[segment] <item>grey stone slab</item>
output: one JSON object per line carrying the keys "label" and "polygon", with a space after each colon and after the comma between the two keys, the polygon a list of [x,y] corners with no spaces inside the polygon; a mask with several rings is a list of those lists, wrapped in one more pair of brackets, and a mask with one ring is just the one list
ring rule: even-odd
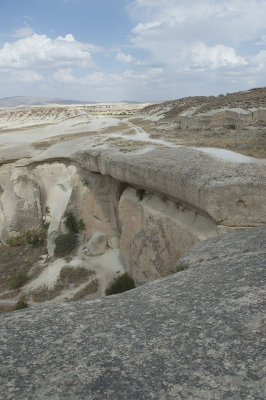
{"label": "grey stone slab", "polygon": [[264,317],[265,303],[266,226],[262,226],[207,240],[194,246],[180,262],[190,264],[188,269],[165,278],[146,284],[131,291],[92,302],[85,301],[46,306],[4,314],[0,318],[1,389],[0,396],[1,400],[86,399],[100,400],[107,399],[198,399],[210,400],[235,399],[265,399],[265,321]]}

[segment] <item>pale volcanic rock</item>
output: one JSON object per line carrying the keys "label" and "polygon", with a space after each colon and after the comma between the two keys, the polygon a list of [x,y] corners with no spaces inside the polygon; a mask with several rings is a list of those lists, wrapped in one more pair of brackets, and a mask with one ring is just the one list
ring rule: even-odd
{"label": "pale volcanic rock", "polygon": [[1,377],[0,398],[7,400],[21,399],[110,400],[126,399],[130,400],[225,399],[235,400],[246,399],[265,400],[265,359],[263,349],[265,341],[265,300],[266,230],[264,226],[202,241],[190,250],[181,261],[190,264],[188,269],[142,286],[122,294],[94,301],[67,302],[4,314],[0,321],[0,371]]}
{"label": "pale volcanic rock", "polygon": [[10,180],[3,193],[0,200],[0,233],[2,241],[5,243],[9,236],[17,236],[24,233],[27,230],[37,229],[42,222],[42,201],[39,183],[26,175],[22,175],[14,180]]}
{"label": "pale volcanic rock", "polygon": [[73,154],[72,159],[84,169],[111,176],[116,180],[122,182],[157,193],[161,193],[173,201],[182,202],[199,211],[206,214],[218,224],[233,226],[255,226],[266,222],[266,170],[265,165],[258,160],[244,161],[227,161],[192,148],[183,147],[163,149],[154,149],[138,153],[122,153],[115,149],[90,149]]}
{"label": "pale volcanic rock", "polygon": [[106,251],[107,247],[107,236],[105,233],[101,232],[95,232],[90,239],[86,245],[86,249],[89,255],[93,255],[93,256],[102,254]]}
{"label": "pale volcanic rock", "polygon": [[[81,174],[84,187],[82,198],[80,205],[81,212],[81,216],[86,226],[86,235],[89,237],[98,231],[106,233],[109,238],[116,236],[120,236],[119,229],[119,222],[117,218],[118,202],[123,189],[124,185],[107,175],[96,174],[96,173],[82,170]],[[77,205],[76,197],[73,204]]]}
{"label": "pale volcanic rock", "polygon": [[172,272],[177,259],[196,242],[217,235],[217,226],[211,219],[180,203],[179,204],[153,194],[147,193],[143,190],[137,190],[130,188],[125,190],[119,203],[119,216],[122,226],[122,230],[120,242],[120,248],[123,254],[126,264],[126,268],[137,284],[141,284],[145,282],[157,279]]}

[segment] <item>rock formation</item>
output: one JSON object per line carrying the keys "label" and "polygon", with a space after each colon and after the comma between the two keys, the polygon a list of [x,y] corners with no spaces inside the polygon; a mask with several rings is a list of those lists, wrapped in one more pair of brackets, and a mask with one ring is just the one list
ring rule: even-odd
{"label": "rock formation", "polygon": [[[173,123],[177,133],[180,119],[182,133],[189,129],[212,130],[214,137],[216,128],[234,125],[233,131],[237,141],[240,134],[252,134],[251,124],[256,125],[259,132],[264,132],[265,117],[262,96],[256,109],[250,99],[250,107],[237,101],[235,96],[227,108],[217,103],[211,110],[207,98],[182,99],[178,101],[150,106],[134,117],[119,119],[100,116],[96,120],[89,117],[85,106],[61,107],[41,108],[3,112],[2,117],[7,126],[16,126],[23,120],[23,129],[20,133],[25,142],[20,145],[5,143],[5,132],[0,135],[2,165],[0,167],[0,239],[4,244],[28,230],[33,230],[44,224],[49,225],[47,247],[50,258],[46,266],[54,265],[55,242],[59,236],[66,233],[64,222],[65,211],[71,211],[77,220],[82,219],[86,227],[78,239],[79,245],[68,267],[74,268],[81,266],[94,273],[99,282],[99,293],[103,294],[108,283],[106,279],[106,258],[117,261],[117,269],[111,261],[109,278],[113,279],[116,273],[125,269],[134,279],[137,285],[162,277],[172,272],[177,261],[191,246],[200,241],[235,230],[259,226],[266,223],[266,161],[225,150],[182,145],[172,142],[171,129],[167,140],[154,139],[141,127],[156,117],[161,124]],[[61,269],[66,267],[66,261],[56,261],[53,285],[57,287]],[[31,290],[37,290],[37,285],[27,285],[21,291],[34,304]],[[70,281],[71,299],[81,290]],[[39,142],[34,138],[36,133],[43,135]],[[144,143],[134,139],[134,135],[138,138],[143,135]],[[41,125],[48,122],[52,124],[52,129]],[[29,127],[38,120],[40,127]],[[138,127],[135,121],[143,115]],[[52,291],[52,282],[46,284]],[[51,134],[51,129],[58,133]],[[158,121],[157,129],[161,129]]]}
{"label": "rock formation", "polygon": [[118,399],[223,399],[228,398],[237,400],[250,398],[261,400],[265,399],[265,382],[263,349],[265,326],[263,319],[265,304],[266,226],[262,226],[217,237],[198,243],[180,260],[178,266],[186,264],[186,270],[147,284],[125,293],[92,302],[86,301],[64,303],[6,314],[1,317],[0,326],[1,382],[0,397],[6,400],[18,398],[37,399]]}

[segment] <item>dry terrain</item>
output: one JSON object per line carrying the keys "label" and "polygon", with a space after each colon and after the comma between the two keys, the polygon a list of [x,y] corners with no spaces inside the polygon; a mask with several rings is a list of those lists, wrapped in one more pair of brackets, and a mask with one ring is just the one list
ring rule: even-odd
{"label": "dry terrain", "polygon": [[[58,215],[57,202],[68,201],[74,209],[71,198],[65,199],[67,191],[81,190],[72,176],[76,167],[91,176],[95,173],[101,182],[92,195],[88,187],[82,187],[81,198],[88,189],[87,201],[94,210],[85,211],[80,208],[80,214],[93,212],[92,220],[98,230],[110,228],[108,224],[113,216],[105,214],[106,205],[115,200],[108,197],[117,184],[117,192],[125,190],[125,182],[132,185],[120,206],[126,221],[129,210],[136,216],[140,209],[139,204],[147,185],[151,187],[145,200],[147,205],[146,213],[156,209],[143,221],[137,220],[146,226],[155,215],[163,215],[169,211],[171,219],[179,207],[186,215],[187,220],[192,219],[191,225],[194,229],[198,215],[203,210],[202,219],[206,217],[205,207],[207,203],[196,204],[194,209],[193,201],[201,200],[200,195],[191,196],[190,189],[182,194],[164,193],[164,187],[154,194],[151,188],[161,171],[155,156],[149,165],[149,152],[160,150],[162,155],[162,169],[168,169],[168,160],[175,160],[175,150],[181,160],[183,149],[188,152],[188,169],[198,158],[203,172],[205,168],[202,154],[207,154],[207,164],[221,165],[221,171],[225,168],[224,176],[213,177],[214,182],[232,178],[232,183],[239,180],[238,173],[245,181],[245,167],[250,175],[244,183],[244,192],[240,195],[242,189],[236,188],[237,222],[224,223],[223,230],[238,229],[238,225],[255,226],[264,223],[263,216],[253,221],[242,221],[248,203],[254,208],[250,194],[245,193],[247,182],[259,181],[265,171],[266,159],[266,87],[217,97],[191,97],[162,103],[136,104],[118,103],[30,106],[0,109],[0,217],[2,212],[1,197],[8,189],[9,180],[17,184],[17,177],[31,174],[31,182],[40,179],[46,188],[42,213],[46,219],[46,208],[50,207],[56,220]],[[11,277],[21,272],[29,277],[28,283],[42,274],[42,267],[54,262],[53,258],[47,259],[47,249],[45,245],[37,246],[26,245],[9,247],[0,244],[0,313],[12,309],[20,295],[20,289],[11,289],[10,282]],[[78,262],[87,261],[87,273],[98,271],[95,276],[103,281],[103,288],[107,283],[103,277],[112,261],[110,269],[113,274],[124,268],[119,258],[119,248],[106,246],[106,257],[99,255],[99,264],[93,264],[92,258],[79,254]],[[75,288],[70,297],[74,299],[87,295],[89,290],[98,290],[98,281],[89,276],[88,284]],[[159,169],[151,179],[145,177],[143,187],[138,179],[146,174],[137,163],[141,156],[143,165],[147,161],[147,169],[151,165]],[[225,219],[207,215],[206,231],[214,232]],[[60,269],[57,283],[58,294],[61,301],[67,295],[67,287],[60,283]],[[40,290],[34,299],[52,299],[56,292],[44,292]],[[218,215],[223,206],[228,207],[231,195],[225,200],[217,203]],[[136,224],[127,220],[129,235],[134,231]],[[192,241],[182,233],[186,249],[190,247]],[[147,253],[153,249],[152,236],[147,242]],[[75,175],[76,179],[87,185],[86,177]],[[36,178],[34,168],[39,165],[40,178]],[[168,233],[166,232],[154,248],[163,242]],[[231,175],[229,162],[235,172],[235,181]],[[197,239],[205,238],[199,228]],[[138,250],[142,252],[143,238],[138,245]],[[0,225],[6,223],[4,211]],[[118,179],[115,183],[111,180],[117,172]],[[182,175],[182,163],[176,168]],[[156,252],[150,256],[153,261],[157,256]],[[139,232],[149,234],[139,226]],[[76,268],[74,261],[68,268]],[[110,168],[114,168],[107,180]],[[136,209],[130,209],[135,201]],[[195,166],[195,175],[200,170]],[[207,168],[207,175],[213,174]],[[116,201],[120,200],[115,191]],[[61,263],[60,268],[65,268],[65,264]],[[79,154],[77,164],[75,154]],[[226,217],[230,211],[224,210]],[[108,161],[105,168],[105,155]],[[115,235],[120,236],[119,228]],[[90,177],[94,183],[96,177]],[[25,194],[25,205],[28,200]],[[58,225],[60,230],[60,214]],[[89,231],[87,238],[93,233]],[[126,245],[123,253],[127,253]],[[88,163],[86,157],[88,151]]]}

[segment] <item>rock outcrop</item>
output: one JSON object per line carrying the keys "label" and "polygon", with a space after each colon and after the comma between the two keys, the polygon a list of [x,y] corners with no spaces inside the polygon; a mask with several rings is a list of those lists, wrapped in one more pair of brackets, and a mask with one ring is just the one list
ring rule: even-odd
{"label": "rock outcrop", "polygon": [[21,398],[44,400],[54,398],[67,400],[80,399],[180,399],[265,399],[265,383],[263,350],[265,326],[264,321],[265,299],[266,230],[264,226],[206,240],[193,247],[179,262],[188,264],[188,269],[170,276],[147,284],[128,292],[93,302],[84,301],[72,303],[64,303],[6,314],[1,317],[0,327],[1,380],[0,397],[6,400]]}
{"label": "rock outcrop", "polygon": [[[78,243],[71,255],[70,268],[84,267],[97,274],[98,292],[102,296],[108,283],[106,277],[113,278],[125,269],[134,279],[137,285],[162,277],[172,272],[177,261],[195,243],[231,231],[258,226],[266,223],[266,176],[265,133],[266,87],[244,92],[215,97],[193,97],[152,105],[135,114],[143,105],[96,105],[92,110],[90,105],[31,107],[15,110],[0,110],[0,150],[0,240],[5,244],[14,236],[13,245],[26,230],[41,232],[40,226],[49,227],[47,242],[48,255],[44,270],[53,265],[56,244],[67,237],[71,241],[72,236],[66,236],[65,213],[70,211],[75,219],[84,221],[85,229],[68,245],[71,250]],[[48,275],[44,272],[42,285],[61,286],[54,277],[50,285]],[[63,289],[60,302],[65,294],[68,299],[76,298],[77,292],[66,293]],[[40,263],[32,268],[38,274],[44,265]],[[24,285],[20,293],[31,296],[31,292],[25,292],[29,285]],[[107,274],[108,258],[112,261],[111,273]],[[64,269],[66,261],[61,260],[57,266]],[[31,284],[33,280],[31,272],[28,268]],[[4,300],[10,296],[8,289]],[[30,306],[35,302],[29,297]]]}
{"label": "rock outcrop", "polygon": [[18,234],[22,234],[26,231],[38,228],[42,221],[42,197],[40,187],[37,181],[23,174],[14,179],[9,182],[1,196],[0,209],[0,229],[2,241],[5,243],[8,238]]}
{"label": "rock outcrop", "polygon": [[[50,222],[48,233],[48,252],[52,257],[55,247],[55,240],[59,232],[64,232],[63,218],[65,211],[71,210],[77,219],[82,218],[87,228],[84,233],[88,241],[97,232],[101,232],[106,236],[105,243],[116,249],[119,245],[127,269],[138,285],[171,273],[177,260],[196,242],[236,229],[260,225],[266,222],[266,171],[263,161],[251,159],[235,162],[224,160],[198,150],[184,147],[163,149],[155,149],[138,152],[124,153],[115,148],[100,149],[88,148],[78,152],[70,142],[62,147],[56,145],[49,150],[49,157],[42,154],[29,160],[20,161],[10,168],[10,183],[5,186],[1,198],[1,224],[2,240],[6,241],[7,235],[19,234],[24,227],[29,228],[44,221]],[[19,202],[15,196],[15,187],[27,175],[28,188]],[[18,223],[21,214],[27,216],[27,225]]]}
{"label": "rock outcrop", "polygon": [[141,284],[150,280],[153,280],[165,275],[172,271],[177,259],[196,242],[217,235],[217,227],[213,220],[199,213],[187,206],[169,200],[139,189],[128,188],[123,194],[119,203],[119,217],[122,224],[122,230],[120,242],[120,248],[126,262],[126,268],[137,284]]}

